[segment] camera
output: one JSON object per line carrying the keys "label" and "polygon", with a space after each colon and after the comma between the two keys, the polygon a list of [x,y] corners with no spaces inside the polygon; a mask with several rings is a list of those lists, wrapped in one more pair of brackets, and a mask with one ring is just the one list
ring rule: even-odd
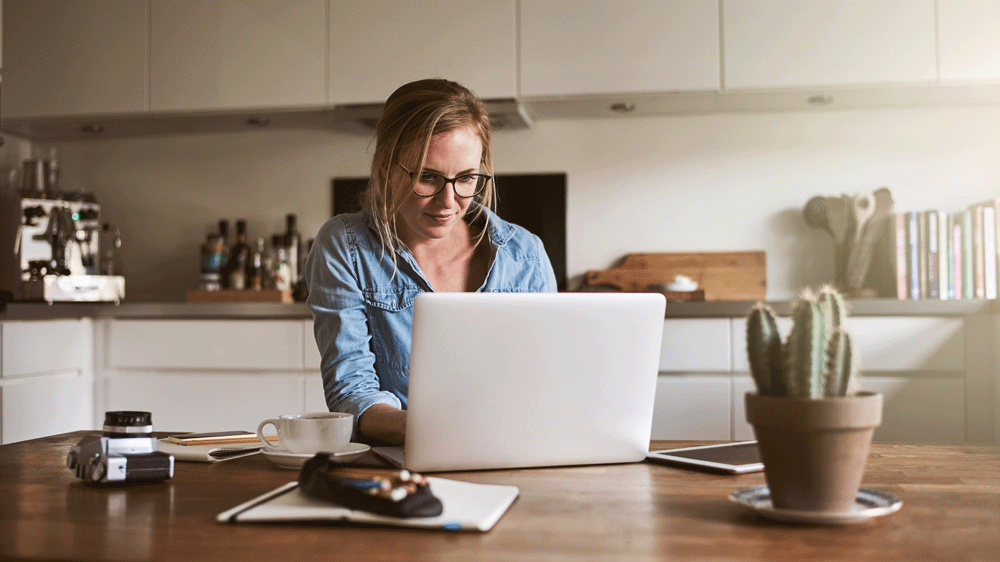
{"label": "camera", "polygon": [[70,449],[67,458],[67,466],[74,471],[77,477],[90,484],[101,484],[162,481],[173,477],[174,456],[157,450],[157,440],[152,435],[151,413],[138,411],[112,411],[105,413],[103,434],[87,436]]}

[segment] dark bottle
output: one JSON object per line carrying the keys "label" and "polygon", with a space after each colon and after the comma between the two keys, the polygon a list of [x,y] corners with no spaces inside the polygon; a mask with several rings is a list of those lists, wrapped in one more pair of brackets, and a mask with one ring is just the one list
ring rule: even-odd
{"label": "dark bottle", "polygon": [[250,249],[247,243],[246,220],[236,220],[236,240],[230,252],[226,267],[226,273],[225,277],[228,281],[227,288],[237,290],[241,290],[247,288],[246,270],[247,265],[251,258]]}
{"label": "dark bottle", "polygon": [[283,239],[283,243],[286,253],[286,258],[288,262],[288,277],[290,286],[294,287],[301,278],[301,271],[300,267],[301,261],[302,240],[297,228],[296,214],[288,214],[286,217],[286,232]]}

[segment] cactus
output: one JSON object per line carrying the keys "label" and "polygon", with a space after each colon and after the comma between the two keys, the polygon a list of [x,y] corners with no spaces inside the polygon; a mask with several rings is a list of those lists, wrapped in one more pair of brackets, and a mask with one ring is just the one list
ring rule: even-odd
{"label": "cactus", "polygon": [[785,387],[782,364],[783,356],[781,338],[771,309],[762,303],[758,303],[750,312],[747,319],[747,350],[752,372],[757,386],[762,394],[785,394]]}
{"label": "cactus", "polygon": [[853,391],[856,361],[850,336],[841,326],[847,311],[842,297],[833,287],[823,286],[817,294],[807,289],[792,307],[793,328],[782,346],[772,309],[759,302],[749,312],[747,318],[747,351],[751,369],[759,394],[779,396],[785,395],[806,398],[844,396]]}

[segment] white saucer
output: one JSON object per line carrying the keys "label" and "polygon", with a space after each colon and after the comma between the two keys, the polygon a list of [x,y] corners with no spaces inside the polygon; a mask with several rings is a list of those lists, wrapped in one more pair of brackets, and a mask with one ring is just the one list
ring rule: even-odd
{"label": "white saucer", "polygon": [[[315,454],[297,454],[274,449],[270,447],[265,447],[261,449],[261,453],[273,463],[282,468],[294,469],[301,468],[304,463],[315,456]],[[335,462],[344,463],[354,462],[370,450],[370,446],[365,444],[350,442],[344,450],[330,454],[330,458]]]}
{"label": "white saucer", "polygon": [[771,502],[770,492],[767,486],[756,486],[731,493],[728,498],[735,503],[745,506],[770,519],[787,522],[840,525],[864,521],[875,517],[894,513],[901,508],[902,502],[899,498],[889,493],[863,488],[859,489],[853,510],[843,512],[815,512],[774,508]]}

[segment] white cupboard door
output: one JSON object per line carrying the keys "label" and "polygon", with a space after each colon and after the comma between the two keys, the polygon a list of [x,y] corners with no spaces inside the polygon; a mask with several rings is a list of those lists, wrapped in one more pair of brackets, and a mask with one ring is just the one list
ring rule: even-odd
{"label": "white cupboard door", "polygon": [[109,368],[150,370],[163,369],[217,369],[251,371],[271,370],[278,371],[301,370],[303,358],[302,324],[295,320],[261,320],[240,322],[224,320],[115,320],[110,327],[107,360]]}
{"label": "white cupboard door", "polygon": [[722,0],[722,20],[724,75],[723,81],[725,89],[909,83],[931,83],[937,80],[935,41],[935,0]]}
{"label": "white cupboard door", "polygon": [[2,418],[0,443],[4,444],[73,431],[94,429],[92,420],[93,396],[93,377],[88,373],[74,370],[50,375],[4,379],[0,384],[0,391]]}
{"label": "white cupboard door", "polygon": [[941,81],[994,82],[1000,81],[1000,2],[993,0],[937,0],[940,77]]}
{"label": "white cupboard door", "polygon": [[321,106],[326,102],[326,23],[327,3],[323,0],[297,0],[293,2],[266,0],[205,2],[201,0],[152,0],[150,22],[150,110],[164,111]]}
{"label": "white cupboard door", "polygon": [[132,113],[145,110],[147,106],[147,1],[138,0],[7,0],[3,4],[4,16],[3,91],[0,97],[0,114],[5,119],[44,116],[97,115]]}
{"label": "white cupboard door", "polygon": [[[863,373],[876,372],[947,372],[957,374],[965,369],[965,345],[962,319],[949,317],[849,317],[845,319],[844,325],[855,343],[856,358]],[[745,345],[746,319],[734,319],[733,324],[733,352],[735,372],[750,372]],[[775,320],[783,339],[787,338],[793,323],[789,317],[780,317]]]}
{"label": "white cupboard door", "polygon": [[514,0],[387,0],[344,0],[331,3],[329,38],[329,81],[330,103],[337,104],[381,103],[400,86],[412,80],[437,77],[456,81],[469,88],[483,99],[516,97],[516,4]]}
{"label": "white cupboard door", "polygon": [[195,372],[146,373],[127,371],[105,380],[107,410],[138,410],[151,412],[154,430],[173,432],[204,432],[238,430],[255,431],[259,422],[283,414],[303,411],[303,378],[299,375],[256,373],[252,374]]}
{"label": "white cupboard door", "polygon": [[[917,376],[886,377],[882,376],[862,376],[858,382],[862,390],[883,393],[883,421],[875,431],[874,440],[884,442],[918,442],[965,443],[965,427],[964,386],[961,378],[928,378]],[[746,420],[745,397],[746,392],[756,392],[755,384],[748,374],[733,377],[733,438],[737,440],[755,439],[752,427]]]}
{"label": "white cupboard door", "polygon": [[625,0],[613,2],[602,0],[522,0],[520,18],[521,40],[521,94],[527,97],[584,94],[660,92],[671,91],[716,91],[720,89],[719,25],[718,1],[713,0]]}
{"label": "white cupboard door", "polygon": [[861,377],[861,389],[883,393],[883,422],[875,431],[874,437],[876,441],[897,442],[962,443],[966,441],[965,420],[965,393],[963,380],[959,378],[877,377]]}
{"label": "white cupboard door", "polygon": [[665,320],[661,346],[661,356],[659,366],[659,372],[701,373],[720,372],[728,373],[732,371],[730,351],[731,345],[730,341],[731,321],[727,318],[692,318],[688,319],[669,319]]}
{"label": "white cupboard door", "polygon": [[660,375],[657,382],[654,415],[651,432],[651,439],[674,440],[729,440],[731,434],[730,419],[731,405],[730,376],[673,375]]}
{"label": "white cupboard door", "polygon": [[0,357],[2,357],[0,372],[4,378],[27,376],[45,375],[60,371],[75,371],[82,375],[91,376],[93,368],[93,321],[89,318],[76,320],[13,321],[3,323],[0,335]]}

